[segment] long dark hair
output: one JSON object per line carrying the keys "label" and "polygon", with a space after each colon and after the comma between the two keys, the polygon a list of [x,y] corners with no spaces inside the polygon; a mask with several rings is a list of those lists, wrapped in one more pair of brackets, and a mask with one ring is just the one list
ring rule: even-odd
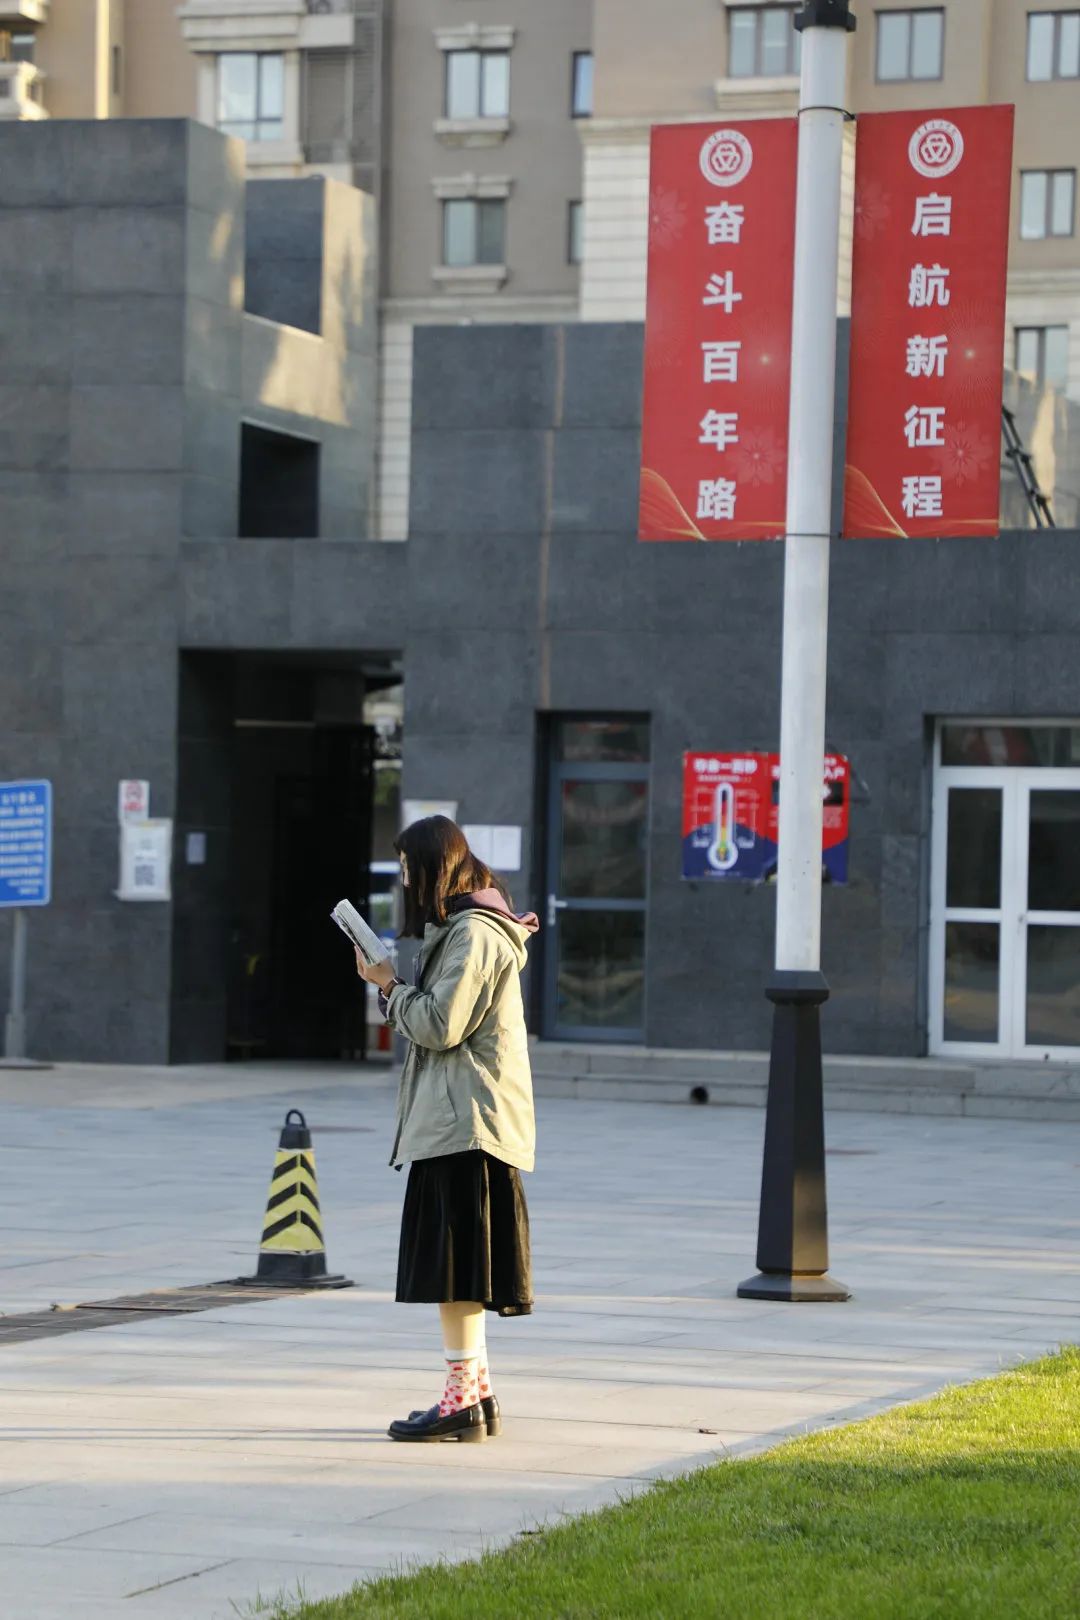
{"label": "long dark hair", "polygon": [[471,851],[461,829],[449,818],[437,815],[416,821],[404,830],[395,841],[395,850],[405,858],[408,882],[404,890],[404,923],[401,937],[422,938],[427,924],[444,924],[448,915],[448,902],[455,897],[494,886],[491,871]]}

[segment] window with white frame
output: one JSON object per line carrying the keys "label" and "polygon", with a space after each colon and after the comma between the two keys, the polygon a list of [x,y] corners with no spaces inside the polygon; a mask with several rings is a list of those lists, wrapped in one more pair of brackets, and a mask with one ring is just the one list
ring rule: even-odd
{"label": "window with white frame", "polygon": [[574,118],[584,118],[591,117],[593,112],[593,52],[573,52],[572,61],[571,90],[571,113]]}
{"label": "window with white frame", "polygon": [[1033,82],[1075,79],[1080,78],[1080,10],[1029,12],[1027,20],[1027,80]]}
{"label": "window with white frame", "polygon": [[579,200],[572,200],[568,206],[568,262],[572,265],[582,264],[583,254],[583,203]]}
{"label": "window with white frame", "polygon": [[1053,237],[1070,237],[1074,234],[1076,170],[1072,169],[1030,170],[1021,172],[1020,201],[1020,235],[1023,240],[1035,240]]}
{"label": "window with white frame", "polygon": [[225,133],[250,141],[272,141],[282,139],[284,127],[284,59],[281,53],[256,53],[228,52],[218,56],[218,127]]}
{"label": "window with white frame", "polygon": [[505,261],[506,203],[504,198],[456,198],[444,200],[442,204],[442,262],[445,267],[455,268],[502,265]]}
{"label": "window with white frame", "polygon": [[1037,387],[1049,386],[1064,392],[1068,382],[1069,328],[1065,325],[1017,327],[1015,331],[1015,371]]}
{"label": "window with white frame", "polygon": [[944,9],[877,11],[876,74],[878,82],[924,81],[941,79],[943,74]]}
{"label": "window with white frame", "polygon": [[446,51],[445,86],[445,117],[455,120],[508,118],[509,114],[510,57],[508,50],[462,50]]}
{"label": "window with white frame", "polygon": [[756,5],[730,7],[728,11],[729,42],[728,61],[728,76],[734,78],[761,77],[783,77],[799,74],[801,59],[801,35],[794,29],[795,5]]}

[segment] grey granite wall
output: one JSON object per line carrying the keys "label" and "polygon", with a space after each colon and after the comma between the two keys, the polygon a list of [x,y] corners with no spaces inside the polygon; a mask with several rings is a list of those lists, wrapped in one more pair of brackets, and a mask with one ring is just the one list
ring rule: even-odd
{"label": "grey granite wall", "polygon": [[[214,1056],[222,1027],[224,781],[230,711],[208,655],[246,649],[303,656],[403,654],[406,700],[405,793],[458,799],[463,820],[522,823],[527,833],[522,899],[540,899],[543,831],[536,807],[538,717],[557,711],[646,711],[653,719],[646,1038],[657,1045],[761,1047],[770,1027],[761,988],[771,957],[774,892],[680,880],[680,758],[687,748],[773,747],[777,738],[782,545],[641,545],[635,540],[642,332],[629,326],[419,328],[415,340],[412,537],[406,546],[364,542],[375,410],[371,199],[329,184],[280,192],[293,229],[321,230],[319,334],[244,312],[245,229],[240,148],[184,122],[0,125],[0,542],[0,777],[49,775],[57,788],[55,901],[31,923],[30,1046],[45,1057],[122,1061]],[[834,988],[824,1027],[831,1049],[910,1054],[923,1046],[929,737],[936,715],[1080,716],[1080,572],[1074,566],[1075,531],[974,540],[834,546],[828,742],[851,756],[856,776],[850,885],[825,890],[825,967]],[[237,450],[242,419],[320,438],[322,538],[236,541]],[[174,906],[118,903],[116,785],[126,775],[151,779],[154,812],[213,835],[207,867],[177,867]],[[7,976],[10,927],[0,917],[0,976]]]}
{"label": "grey granite wall", "polygon": [[[60,122],[0,128],[0,270],[4,282],[0,374],[0,527],[3,537],[5,626],[0,649],[0,776],[47,775],[54,783],[56,805],[54,903],[30,921],[30,1046],[87,1059],[166,1057],[171,929],[168,906],[117,903],[117,782],[130,776],[150,778],[154,815],[174,812],[178,550],[197,475],[191,440],[200,394],[211,386],[228,338],[228,235],[216,227],[242,201],[242,173],[221,140],[182,122],[104,121],[86,124]],[[9,929],[2,928],[0,956],[7,953]]]}
{"label": "grey granite wall", "polygon": [[[169,1054],[173,908],[118,902],[117,783],[124,776],[150,779],[153,815],[177,815],[179,646],[225,619],[231,599],[223,575],[263,542],[236,543],[239,428],[245,414],[321,439],[325,533],[357,539],[365,533],[372,448],[375,355],[370,201],[341,186],[319,184],[322,336],[244,316],[244,174],[242,146],[187,121],[61,121],[0,125],[0,558],[0,778],[47,775],[56,789],[54,902],[30,919],[30,1049],[60,1059],[165,1061]],[[242,602],[251,636],[272,647],[293,630],[303,641],[349,635],[356,620],[337,561],[313,539],[298,548],[319,562],[302,571],[291,548],[267,542],[256,587]],[[215,826],[191,761],[213,751],[212,721],[189,692],[182,728],[188,818]],[[178,913],[179,984],[192,997],[213,960],[186,898]],[[11,926],[0,916],[0,983],[7,983]]]}
{"label": "grey granite wall", "polygon": [[246,215],[244,309],[250,314],[317,334],[321,332],[322,305],[324,180],[314,177],[283,186],[278,180],[250,181],[246,189]]}
{"label": "grey granite wall", "polygon": [[[374,461],[377,351],[375,288],[375,207],[372,198],[340,183],[312,178],[304,180],[249,182],[246,221],[252,239],[247,256],[247,275],[254,278],[245,296],[240,391],[235,416],[276,431],[317,439],[320,446],[320,538],[361,541],[369,535]],[[219,538],[235,533],[235,511],[228,525],[216,532]]]}
{"label": "grey granite wall", "polygon": [[[642,545],[635,541],[641,356],[640,328],[607,325],[560,328],[421,329],[416,333],[410,582],[411,626],[406,665],[406,792],[459,798],[464,820],[534,822],[534,715],[541,710],[646,711],[653,717],[646,1039],[658,1045],[762,1047],[770,1020],[760,991],[772,950],[774,895],[770,889],[686,883],[680,877],[681,754],[688,749],[773,748],[778,734],[782,544]],[[850,885],[824,891],[824,967],[834,989],[824,1025],[831,1050],[908,1054],[923,1050],[930,729],[939,714],[1080,716],[1080,663],[1073,638],[1080,621],[1080,572],[1074,564],[1076,533],[1008,533],[998,541],[836,542],[832,570],[828,742],[851,757],[856,777]],[[531,899],[541,893],[537,837],[531,836]],[[842,442],[845,389],[840,388],[838,444]]]}

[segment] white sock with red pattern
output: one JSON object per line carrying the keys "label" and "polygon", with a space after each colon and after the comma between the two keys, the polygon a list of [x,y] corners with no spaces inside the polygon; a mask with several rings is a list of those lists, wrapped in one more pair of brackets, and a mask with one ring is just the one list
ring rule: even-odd
{"label": "white sock with red pattern", "polygon": [[439,1404],[439,1417],[445,1417],[477,1404],[480,1399],[478,1380],[478,1355],[474,1352],[446,1351],[447,1374],[445,1388]]}
{"label": "white sock with red pattern", "polygon": [[493,1397],[493,1390],[490,1373],[486,1340],[480,1346],[478,1358],[477,1373],[479,1396],[480,1401]]}

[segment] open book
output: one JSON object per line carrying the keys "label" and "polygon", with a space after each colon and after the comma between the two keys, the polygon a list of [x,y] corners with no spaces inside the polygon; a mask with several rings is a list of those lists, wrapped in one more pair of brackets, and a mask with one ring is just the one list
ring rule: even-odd
{"label": "open book", "polygon": [[331,916],[353,945],[358,948],[367,965],[374,966],[389,959],[389,951],[348,899],[342,899],[333,909]]}

